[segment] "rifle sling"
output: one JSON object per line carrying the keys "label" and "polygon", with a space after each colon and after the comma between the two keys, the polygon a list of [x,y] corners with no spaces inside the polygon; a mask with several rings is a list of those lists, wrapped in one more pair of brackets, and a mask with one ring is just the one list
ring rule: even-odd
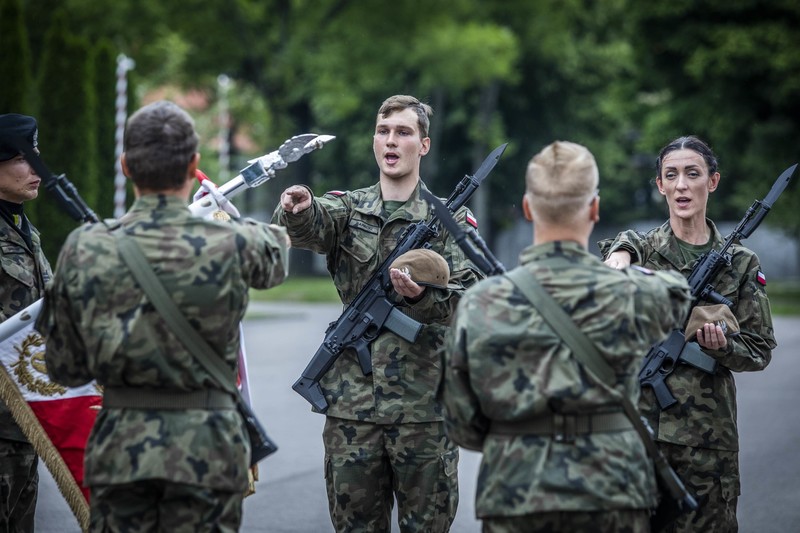
{"label": "rifle sling", "polygon": [[521,267],[503,274],[522,292],[541,316],[567,345],[579,363],[583,365],[588,375],[620,401],[634,428],[639,434],[648,454],[653,461],[662,481],[668,484],[669,491],[674,495],[681,491],[681,487],[674,483],[674,479],[668,472],[672,469],[663,455],[659,451],[650,433],[641,418],[638,410],[627,397],[613,387],[614,372],[591,341],[578,327],[564,310],[540,284],[533,274]]}
{"label": "rifle sling", "polygon": [[167,324],[180,340],[184,346],[216,381],[223,390],[231,394],[239,395],[231,372],[223,360],[199,334],[173,301],[151,267],[137,243],[125,233],[124,229],[121,225],[116,228],[111,228],[111,234],[115,237],[119,253],[146,295]]}

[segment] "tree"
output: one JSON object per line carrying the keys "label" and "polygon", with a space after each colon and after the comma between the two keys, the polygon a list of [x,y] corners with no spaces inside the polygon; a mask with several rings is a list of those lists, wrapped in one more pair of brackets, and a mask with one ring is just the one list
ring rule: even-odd
{"label": "tree", "polygon": [[[65,12],[61,11],[54,16],[46,38],[38,85],[41,101],[39,112],[40,146],[43,158],[52,172],[59,173],[64,172],[79,192],[89,207],[97,205],[98,191],[97,171],[96,98],[93,88],[94,76],[90,61],[90,47],[84,39],[72,35],[69,30],[70,26]],[[48,257],[55,257],[67,235],[78,223],[67,215],[48,193],[36,203],[36,224],[42,234],[43,249]]]}
{"label": "tree", "polygon": [[32,115],[33,109],[31,98],[32,90],[30,62],[30,53],[26,28],[23,22],[23,14],[20,0],[0,0],[0,50],[4,51],[0,56],[0,80],[3,80],[3,89],[0,93],[0,114],[12,112]]}

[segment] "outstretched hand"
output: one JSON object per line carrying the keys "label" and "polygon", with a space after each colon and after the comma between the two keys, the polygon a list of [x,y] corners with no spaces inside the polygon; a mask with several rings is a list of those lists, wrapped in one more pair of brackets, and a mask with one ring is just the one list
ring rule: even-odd
{"label": "outstretched hand", "polygon": [[628,251],[624,250],[618,250],[611,253],[607,259],[604,262],[606,265],[614,269],[621,270],[630,266],[631,262],[631,255]]}
{"label": "outstretched hand", "polygon": [[281,204],[284,210],[293,214],[297,214],[307,209],[311,206],[312,197],[310,192],[306,187],[294,185],[288,188],[281,194]]}

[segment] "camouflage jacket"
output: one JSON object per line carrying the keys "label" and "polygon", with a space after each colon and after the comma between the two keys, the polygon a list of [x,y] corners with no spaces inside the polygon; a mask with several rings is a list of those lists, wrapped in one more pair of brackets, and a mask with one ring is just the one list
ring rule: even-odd
{"label": "camouflage jacket", "polygon": [[[444,379],[440,393],[445,409],[448,435],[462,447],[484,452],[477,485],[476,510],[478,517],[511,516],[553,511],[600,511],[649,508],[655,503],[656,489],[654,469],[640,437],[634,429],[578,435],[573,443],[559,441],[552,436],[499,434],[491,431],[492,424],[520,422],[560,414],[589,414],[622,409],[610,391],[589,376],[573,354],[521,292],[504,276],[494,276],[467,290],[460,303],[444,349],[445,364]],[[609,269],[576,242],[558,241],[529,247],[521,253],[521,268],[534,276],[594,344],[616,375],[615,388],[635,404],[639,397],[638,374],[641,352],[684,320],[691,301],[687,282],[676,273]]]}
{"label": "camouflage jacket", "polygon": [[[36,324],[46,339],[46,365],[52,379],[67,386],[78,386],[95,378],[100,385],[182,391],[219,387],[151,305],[118,254],[115,239],[103,223],[83,226],[70,234],[60,252],[53,283],[47,289],[45,307]],[[120,223],[138,244],[164,286],[188,320],[226,362],[234,380],[239,342],[239,325],[248,304],[248,289],[273,287],[284,279],[288,265],[284,230],[253,221],[214,222],[194,217],[180,198],[152,194],[138,198]],[[243,491],[247,485],[249,441],[237,410],[151,410],[110,408],[101,410],[89,439],[85,462],[86,485],[118,484],[147,479],[161,479],[224,490]]]}
{"label": "camouflage jacket", "polygon": [[[0,322],[4,321],[42,297],[45,285],[52,275],[50,266],[41,248],[41,243],[38,231],[31,224],[31,239],[33,246],[32,251],[20,235],[1,215],[0,217]],[[19,427],[14,421],[10,411],[4,403],[0,401],[0,439],[6,439],[27,442],[27,440]]]}
{"label": "camouflage jacket", "polygon": [[[421,301],[411,304],[393,293],[403,312],[424,324],[416,343],[412,344],[388,331],[382,332],[371,344],[372,374],[364,376],[354,352],[347,350],[337,360],[320,382],[329,406],[327,415],[382,424],[425,422],[441,420],[441,408],[433,396],[441,374],[439,353],[448,322],[463,289],[471,285],[482,276],[445,230],[438,236],[430,241],[432,248],[447,260],[451,272],[448,290],[427,287]],[[305,248],[326,255],[328,269],[344,305],[349,304],[395,246],[402,232],[411,223],[425,219],[432,215],[427,203],[418,194],[424,185],[421,181],[408,201],[390,216],[385,213],[379,184],[350,192],[330,192],[313,200],[312,207],[296,215],[287,213],[278,205],[272,220],[286,226],[294,247]],[[468,210],[462,207],[455,216],[461,225],[465,225]]]}
{"label": "camouflage jacket", "polygon": [[[731,451],[738,451],[738,435],[736,417],[736,390],[732,372],[763,370],[771,360],[771,350],[776,346],[768,297],[762,279],[758,257],[750,250],[736,243],[728,250],[732,255],[732,266],[721,274],[714,284],[717,291],[734,303],[732,310],[740,325],[740,335],[728,338],[728,346],[724,351],[703,350],[719,362],[716,374],[710,375],[688,365],[679,365],[665,381],[678,403],[661,412],[650,387],[644,389],[639,407],[649,420],[661,441],[688,446]],[[688,278],[697,260],[685,262],[678,242],[668,222],[644,234],[630,230],[621,233],[615,238],[598,243],[604,256],[618,249],[624,249],[632,253],[632,262],[653,269],[675,269]],[[713,223],[707,220],[712,232],[711,240],[713,249],[720,249],[725,240]]]}

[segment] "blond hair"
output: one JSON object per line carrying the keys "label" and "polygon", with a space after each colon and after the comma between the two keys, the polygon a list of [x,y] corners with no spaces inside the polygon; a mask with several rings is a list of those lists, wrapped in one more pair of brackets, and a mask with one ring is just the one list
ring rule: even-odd
{"label": "blond hair", "polygon": [[598,191],[599,173],[594,157],[586,147],[575,143],[563,141],[555,141],[543,149],[530,160],[526,174],[526,194],[535,217],[551,223],[563,223],[571,221],[589,205]]}

